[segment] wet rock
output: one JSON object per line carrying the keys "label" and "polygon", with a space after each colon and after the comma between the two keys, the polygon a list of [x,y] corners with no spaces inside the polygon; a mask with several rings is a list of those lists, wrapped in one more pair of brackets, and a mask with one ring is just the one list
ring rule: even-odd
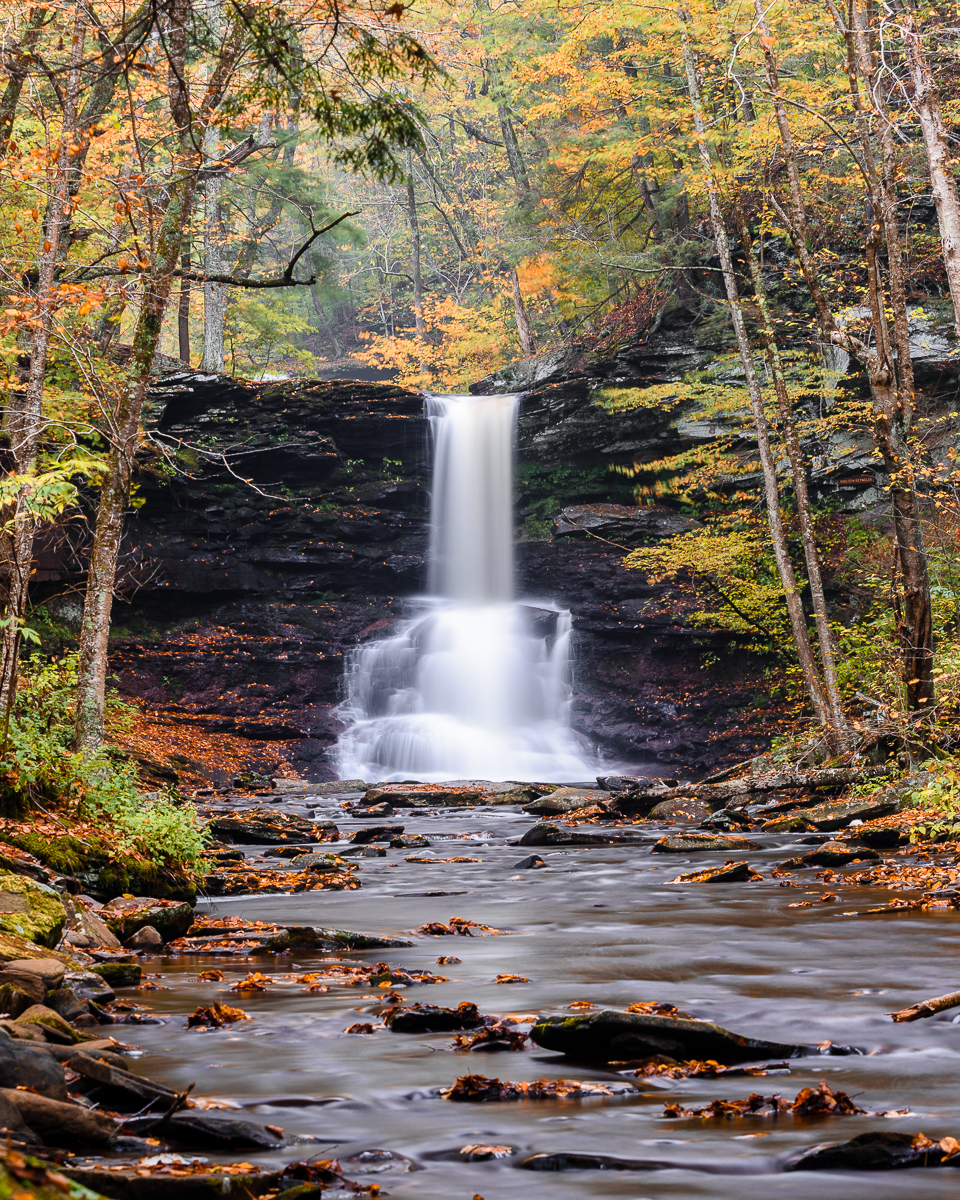
{"label": "wet rock", "polygon": [[41,1095],[60,1100],[66,1100],[67,1092],[63,1068],[50,1052],[39,1045],[30,1045],[0,1032],[0,1087],[9,1089],[28,1088]]}
{"label": "wet rock", "polygon": [[341,853],[343,856],[376,858],[388,856],[385,848],[380,846],[367,845],[344,849]]}
{"label": "wet rock", "polygon": [[597,783],[600,788],[610,792],[621,792],[631,788],[641,791],[657,785],[661,782],[650,777],[603,776],[597,778]]}
{"label": "wet rock", "polygon": [[248,1173],[232,1172],[228,1175],[213,1171],[207,1174],[185,1174],[173,1177],[169,1172],[155,1174],[141,1166],[122,1169],[93,1166],[61,1166],[57,1170],[69,1179],[111,1200],[218,1200],[225,1195],[241,1200],[276,1193],[282,1176],[282,1170],[268,1170],[252,1167]]}
{"label": "wet rock", "polygon": [[547,866],[546,862],[538,855],[529,855],[514,864],[512,869],[539,869]]}
{"label": "wet rock", "polygon": [[664,836],[652,846],[651,853],[686,853],[721,852],[726,851],[743,852],[761,850],[761,845],[743,837],[693,833]]}
{"label": "wet rock", "polygon": [[193,909],[189,903],[143,897],[128,898],[118,897],[103,906],[98,914],[116,936],[126,943],[132,936],[148,926],[157,931],[164,942],[183,936],[193,923]]}
{"label": "wet rock", "polygon": [[761,875],[752,869],[747,861],[731,862],[718,867],[682,874],[672,881],[672,883],[685,882],[697,883],[714,882],[728,883],[735,882],[744,882],[762,879]]}
{"label": "wet rock", "polygon": [[77,913],[77,932],[83,936],[89,947],[96,947],[112,949],[119,949],[122,944],[119,939],[108,926],[96,913],[80,909]]}
{"label": "wet rock", "polygon": [[[921,1135],[884,1130],[864,1133],[848,1141],[820,1147],[807,1151],[785,1166],[788,1171],[824,1170],[828,1171],[849,1170],[866,1171],[895,1170],[917,1167],[939,1166],[944,1158],[944,1151],[936,1141],[932,1143]],[[953,1165],[960,1165],[959,1159]]]}
{"label": "wet rock", "polygon": [[25,974],[39,978],[46,989],[51,989],[59,987],[64,979],[66,971],[65,963],[59,959],[38,957],[34,959],[13,959],[4,964],[3,971],[18,974]]}
{"label": "wet rock", "polygon": [[391,839],[390,844],[391,848],[400,849],[408,849],[425,848],[431,845],[430,841],[422,835],[418,834],[410,834],[401,836]]}
{"label": "wet rock", "polygon": [[[12,1135],[18,1141],[37,1141],[37,1135],[26,1124],[17,1106],[10,1101],[5,1095],[0,1094],[0,1131],[4,1137]],[[11,1195],[16,1195],[15,1190]],[[0,1195],[4,1195],[1,1190]]]}
{"label": "wet rock", "polygon": [[749,817],[742,812],[725,808],[714,812],[701,822],[700,828],[713,831],[730,832],[749,828],[751,823]]}
{"label": "wet rock", "polygon": [[93,1001],[101,1005],[109,1004],[116,999],[116,994],[100,976],[91,971],[72,972],[67,976],[66,983],[84,1002]]}
{"label": "wet rock", "polygon": [[282,928],[285,935],[284,948],[333,950],[338,949],[347,949],[356,950],[402,948],[409,947],[413,944],[410,940],[331,928],[308,926],[287,925]]}
{"label": "wet rock", "polygon": [[655,820],[679,819],[690,821],[703,821],[711,816],[711,808],[693,799],[680,798],[672,800],[663,801],[655,805],[647,814],[648,819]]}
{"label": "wet rock", "polygon": [[591,828],[566,828],[552,822],[540,821],[519,839],[518,845],[524,846],[635,844],[650,840],[634,831]]}
{"label": "wet rock", "polygon": [[126,946],[132,949],[155,950],[163,946],[164,939],[155,927],[148,925],[140,929],[131,937],[126,940]]}
{"label": "wet rock", "polygon": [[295,857],[290,864],[300,870],[306,869],[321,872],[343,872],[349,869],[338,855],[330,853],[311,853]]}
{"label": "wet rock", "polygon": [[818,829],[825,831],[833,831],[846,827],[854,818],[864,822],[896,812],[900,802],[894,797],[883,797],[882,793],[876,796],[867,798],[825,803],[797,811],[793,815],[804,819]]}
{"label": "wet rock", "polygon": [[244,844],[265,844],[276,845],[307,841],[312,842],[335,840],[339,836],[335,822],[326,820],[314,822],[261,805],[215,818],[211,824],[211,831],[228,842]]}
{"label": "wet rock", "polygon": [[529,803],[523,805],[523,811],[538,815],[549,815],[567,813],[594,803],[601,796],[597,790],[589,789],[580,789],[569,787],[559,789],[545,796],[539,797]]}
{"label": "wet rock", "polygon": [[95,1086],[93,1097],[103,1102],[105,1106],[120,1111],[139,1111],[151,1108],[166,1110],[172,1106],[177,1094],[170,1089],[108,1062],[101,1058],[80,1051],[73,1054],[69,1061],[70,1068]]}
{"label": "wet rock", "polygon": [[764,822],[761,826],[762,832],[807,832],[817,828],[802,815],[793,814],[781,816]]}
{"label": "wet rock", "polygon": [[143,1138],[154,1134],[175,1147],[221,1153],[242,1150],[270,1150],[283,1146],[284,1138],[254,1122],[221,1113],[188,1110],[179,1112],[161,1125],[155,1116],[127,1122],[124,1129]]}
{"label": "wet rock", "polygon": [[444,1032],[472,1028],[484,1024],[484,1018],[479,1015],[476,1004],[462,1001],[455,1009],[438,1006],[418,1004],[389,1011],[383,1015],[384,1024],[394,1032],[414,1033],[435,1032]]}
{"label": "wet rock", "polygon": [[899,823],[885,824],[877,823],[848,828],[848,835],[870,847],[884,849],[909,844],[913,826],[913,822],[908,819]]}
{"label": "wet rock", "polygon": [[142,968],[138,962],[103,962],[91,967],[90,972],[96,974],[112,987],[131,987],[138,986],[142,978]]}
{"label": "wet rock", "polygon": [[879,860],[880,856],[877,851],[866,847],[838,841],[833,841],[821,845],[801,856],[786,860],[781,866],[788,869],[799,869],[815,866],[840,866],[856,860],[865,861]]}
{"label": "wet rock", "polygon": [[384,801],[379,803],[370,805],[365,811],[365,815],[369,816],[384,817],[392,815],[394,810],[392,806]]}
{"label": "wet rock", "polygon": [[[308,854],[313,852],[313,845],[289,845],[264,851],[264,857],[269,858],[292,859],[304,854]],[[244,855],[240,853],[239,857],[242,862],[244,859]]]}
{"label": "wet rock", "polygon": [[71,987],[63,987],[50,992],[46,998],[46,1005],[61,1016],[69,1023],[76,1021],[79,1017],[88,1016],[90,1012],[87,1000],[83,998]]}
{"label": "wet rock", "polygon": [[393,838],[399,838],[404,832],[404,825],[381,825],[361,829],[356,831],[351,839],[351,843],[357,845],[364,845],[376,842],[386,842]]}
{"label": "wet rock", "polygon": [[67,1103],[42,1095],[6,1087],[0,1089],[0,1094],[18,1110],[24,1122],[45,1141],[57,1146],[84,1146],[108,1143],[118,1131],[118,1124],[113,1119],[79,1105]]}
{"label": "wet rock", "polygon": [[[584,1061],[603,1061],[647,1058],[659,1054],[680,1060],[715,1061],[725,1065],[765,1058],[786,1058],[819,1054],[819,1048],[778,1043],[738,1035],[712,1022],[609,1010],[602,1010],[579,1016],[549,1016],[538,1019],[531,1032],[532,1040],[544,1048]],[[831,1053],[846,1053],[844,1049],[831,1046]]]}
{"label": "wet rock", "polygon": [[670,1164],[651,1160],[629,1159],[603,1154],[563,1152],[539,1153],[530,1156],[518,1164],[520,1169],[539,1171],[602,1170],[646,1171],[667,1169]]}
{"label": "wet rock", "polygon": [[22,1025],[38,1025],[47,1040],[68,1044],[82,1041],[84,1035],[56,1012],[42,1004],[35,1004],[27,1009],[15,1019],[15,1024]]}
{"label": "wet rock", "polygon": [[20,936],[40,945],[52,948],[59,944],[66,922],[66,912],[57,891],[51,887],[22,875],[3,870],[0,874],[0,930]]}
{"label": "wet rock", "polygon": [[42,1003],[46,992],[43,981],[39,976],[27,973],[2,970],[0,974],[0,1010],[14,1017],[18,1016],[33,1004]]}

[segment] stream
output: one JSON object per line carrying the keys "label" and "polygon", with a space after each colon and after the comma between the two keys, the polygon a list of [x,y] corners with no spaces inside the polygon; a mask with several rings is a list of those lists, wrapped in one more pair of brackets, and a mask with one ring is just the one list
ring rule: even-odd
{"label": "stream", "polygon": [[[411,948],[337,954],[305,952],[247,958],[174,957],[144,960],[144,970],[166,990],[141,993],[165,1025],[117,1026],[114,1034],[144,1050],[136,1069],[178,1090],[195,1081],[195,1095],[235,1100],[255,1119],[319,1141],[246,1158],[262,1166],[310,1156],[346,1158],[374,1148],[407,1157],[382,1174],[362,1176],[345,1164],[344,1173],[399,1197],[451,1200],[605,1196],[803,1200],[842,1192],[846,1200],[955,1196],[958,1175],[949,1169],[854,1174],[782,1173],[783,1161],[802,1149],[881,1128],[940,1137],[960,1134],[960,1026],[948,1014],[910,1024],[894,1024],[885,1013],[956,987],[960,916],[953,912],[862,914],[891,897],[888,890],[839,888],[835,903],[819,902],[826,889],[812,871],[797,872],[788,888],[768,876],[773,864],[805,848],[789,835],[752,834],[765,848],[749,856],[763,882],[669,885],[678,872],[722,863],[722,855],[650,855],[648,845],[540,848],[547,869],[515,870],[529,850],[514,843],[535,820],[514,807],[397,812],[408,833],[425,833],[438,857],[467,855],[480,863],[407,863],[408,849],[357,860],[361,890],[239,897],[201,902],[198,912],[411,937]],[[309,993],[292,978],[333,959],[433,971],[450,982],[399,990],[407,1004],[476,1002],[488,1014],[562,1012],[576,1000],[618,1009],[639,1001],[665,1001],[745,1035],[784,1041],[858,1046],[864,1055],[799,1058],[785,1071],[758,1078],[640,1079],[638,1095],[475,1104],[455,1103],[430,1094],[474,1072],[513,1081],[555,1078],[634,1082],[631,1074],[569,1062],[534,1045],[522,1052],[454,1052],[452,1034],[394,1034],[378,1024],[376,989],[332,986],[323,994]],[[664,1103],[691,1105],[777,1092],[788,1098],[824,1079],[871,1113],[910,1108],[908,1116],[750,1117],[738,1120],[663,1119]],[[516,1167],[530,1153],[571,1150],[655,1161],[662,1170],[533,1172]],[[253,1019],[216,1032],[186,1031],[186,1014],[215,999],[242,1007]],[[374,821],[346,816],[336,796],[284,802],[288,811],[335,818],[345,837]],[[506,931],[503,936],[424,936],[416,927],[456,915]],[[511,1146],[511,1158],[462,1162],[459,1148],[475,1142]],[[264,993],[239,996],[228,988],[253,969],[278,981]],[[652,843],[670,828],[651,822],[634,827]],[[217,967],[224,971],[223,983],[197,983],[197,972]],[[373,1036],[345,1035],[354,1022],[373,1022]],[[528,983],[496,984],[505,972],[526,976]],[[459,957],[459,965],[437,966],[440,955]]]}

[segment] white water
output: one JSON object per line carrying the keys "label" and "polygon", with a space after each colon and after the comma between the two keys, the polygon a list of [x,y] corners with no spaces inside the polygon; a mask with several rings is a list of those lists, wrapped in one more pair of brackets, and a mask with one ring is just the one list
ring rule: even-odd
{"label": "white water", "polygon": [[568,724],[570,614],[542,604],[531,607],[514,600],[513,447],[518,401],[514,395],[483,397],[452,395],[428,397],[426,407],[434,438],[434,464],[431,506],[430,595],[411,602],[415,613],[393,636],[355,650],[348,659],[345,678],[346,698],[341,713],[351,723],[337,745],[340,778],[360,777],[372,782],[413,778],[425,781],[466,779],[566,781],[586,779],[595,770]]}

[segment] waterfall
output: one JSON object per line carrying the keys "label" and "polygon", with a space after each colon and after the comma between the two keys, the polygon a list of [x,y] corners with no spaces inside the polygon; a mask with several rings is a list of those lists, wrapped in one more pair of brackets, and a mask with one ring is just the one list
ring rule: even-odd
{"label": "waterfall", "polygon": [[347,658],[341,714],[349,723],[337,746],[339,777],[361,777],[370,781],[467,779],[565,781],[586,779],[593,771],[579,740],[568,727],[570,616],[552,604],[516,602],[514,585],[513,452],[519,398],[515,395],[483,396],[429,396],[424,404],[433,437],[434,457],[431,503],[429,595],[411,601],[411,614],[390,637],[356,649]]}

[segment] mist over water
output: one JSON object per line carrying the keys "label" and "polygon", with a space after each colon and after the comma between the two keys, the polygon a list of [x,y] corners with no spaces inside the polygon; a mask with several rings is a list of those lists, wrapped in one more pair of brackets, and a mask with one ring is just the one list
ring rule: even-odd
{"label": "mist over water", "polygon": [[564,780],[585,779],[595,770],[582,743],[568,727],[570,615],[552,605],[517,603],[514,582],[513,455],[518,399],[515,395],[481,397],[452,395],[427,397],[426,406],[434,443],[430,541],[430,594],[411,601],[412,614],[391,637],[357,649],[347,659],[343,713],[350,724],[338,743],[338,765],[341,778],[447,780],[460,778]]}

